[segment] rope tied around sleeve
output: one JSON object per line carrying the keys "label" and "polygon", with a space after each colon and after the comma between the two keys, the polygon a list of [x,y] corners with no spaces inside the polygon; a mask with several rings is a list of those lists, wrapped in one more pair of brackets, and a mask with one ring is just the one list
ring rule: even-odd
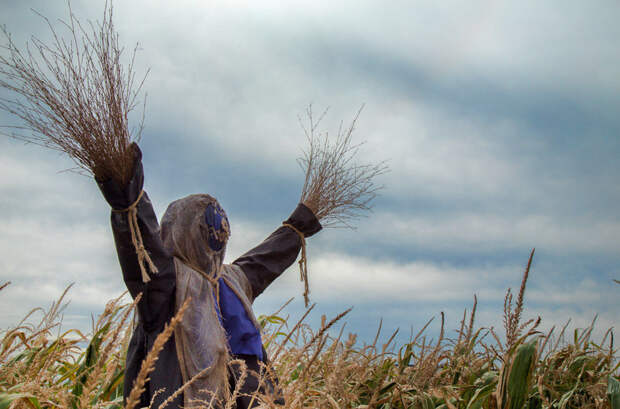
{"label": "rope tied around sleeve", "polygon": [[143,282],[147,283],[151,280],[145,266],[145,261],[152,273],[158,273],[158,270],[151,258],[148,252],[144,246],[143,240],[138,222],[138,205],[144,194],[144,190],[141,191],[136,200],[129,206],[127,208],[118,210],[114,209],[111,211],[119,213],[127,213],[129,228],[131,235],[132,243],[136,251],[137,256]]}
{"label": "rope tied around sleeve", "polygon": [[301,241],[301,257],[298,263],[300,268],[300,281],[304,281],[304,297],[305,307],[307,308],[309,304],[309,288],[307,267],[307,263],[306,242],[304,234],[294,226],[288,223],[283,223],[283,226],[287,227],[294,231],[300,237]]}

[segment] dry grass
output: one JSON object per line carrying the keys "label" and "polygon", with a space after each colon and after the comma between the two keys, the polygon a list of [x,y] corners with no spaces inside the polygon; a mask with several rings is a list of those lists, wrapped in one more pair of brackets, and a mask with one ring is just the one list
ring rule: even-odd
{"label": "dry grass", "polygon": [[300,118],[300,122],[308,141],[308,149],[299,160],[299,164],[305,172],[305,179],[300,201],[310,208],[321,222],[324,227],[352,227],[351,221],[360,216],[371,209],[371,203],[382,186],[376,184],[376,178],[388,170],[386,163],[382,162],[374,164],[360,164],[355,161],[361,144],[352,144],[352,136],[362,108],[358,111],[350,125],[344,129],[342,122],[335,138],[330,138],[328,132],[320,132],[318,128],[327,111],[325,111],[316,119],[311,106],[306,110],[307,126]]}
{"label": "dry grass", "polygon": [[[535,320],[530,320],[524,323],[521,323],[521,315],[523,311],[524,303],[524,296],[526,285],[535,251],[535,249],[532,249],[528,261],[522,280],[516,303],[513,308],[511,288],[508,290],[504,301],[504,315],[503,320],[505,329],[506,343],[508,348],[512,347],[520,336],[523,330]],[[540,322],[540,318],[538,318],[537,323],[529,330],[532,331],[537,327]]]}
{"label": "dry grass", "polygon": [[133,69],[136,49],[132,53],[128,66],[122,64],[123,51],[112,20],[113,6],[106,3],[102,22],[84,24],[73,14],[69,4],[69,20],[60,22],[63,36],[46,17],[40,15],[48,24],[53,40],[47,44],[35,36],[24,48],[15,44],[6,28],[2,27],[5,42],[0,60],[0,87],[8,90],[13,97],[0,99],[0,108],[21,119],[24,125],[5,133],[22,140],[67,153],[79,167],[101,180],[112,178],[123,183],[127,182],[131,174],[133,162],[133,154],[128,148],[130,141],[139,139],[142,126],[133,134],[129,127],[129,114],[135,108],[143,80],[137,83]]}
{"label": "dry grass", "polygon": [[[316,408],[385,409],[435,408],[439,409],[556,408],[574,409],[585,408],[610,409],[612,400],[620,400],[620,392],[616,392],[619,366],[611,328],[597,344],[591,338],[595,322],[587,328],[575,331],[571,338],[565,336],[567,325],[555,336],[555,328],[543,335],[536,330],[538,319],[525,325],[517,320],[505,328],[510,334],[511,328],[522,328],[523,333],[515,339],[503,341],[489,329],[475,327],[476,298],[471,312],[464,315],[455,338],[446,337],[443,313],[438,338],[426,335],[430,321],[404,344],[397,345],[395,332],[383,343],[379,343],[381,325],[372,344],[358,345],[356,334],[344,335],[344,327],[331,334],[348,310],[328,321],[324,316],[320,328],[314,330],[304,323],[307,313],[287,331],[287,320],[276,316],[261,317],[265,343],[273,362],[264,372],[277,374],[286,409]],[[62,297],[43,317],[39,325],[21,324],[2,333],[0,357],[0,407],[23,408],[122,408],[122,366],[129,328],[127,321],[132,305],[120,306],[118,298],[108,305],[95,326],[87,349],[78,346],[86,338],[73,329],[53,337],[51,331],[59,326],[58,315],[62,310]],[[262,408],[278,408],[272,395],[256,393],[253,398]],[[232,407],[235,390],[227,402],[199,402],[195,402],[196,408]],[[153,350],[146,360],[153,363],[157,352]],[[528,268],[520,287],[525,291]],[[148,369],[140,378],[147,380]]]}
{"label": "dry grass", "polygon": [[[32,310],[23,321],[13,328],[2,331],[0,359],[0,407],[23,408],[90,408],[106,403],[110,405],[122,403],[122,385],[124,369],[124,358],[131,331],[128,319],[135,304],[120,305],[120,297],[108,303],[104,311],[93,325],[93,332],[88,338],[76,329],[62,330],[61,325],[61,314],[65,306],[63,302],[69,287],[47,312],[40,309]],[[38,312],[44,314],[36,324],[29,323]],[[84,342],[89,342],[86,348],[81,346]]]}

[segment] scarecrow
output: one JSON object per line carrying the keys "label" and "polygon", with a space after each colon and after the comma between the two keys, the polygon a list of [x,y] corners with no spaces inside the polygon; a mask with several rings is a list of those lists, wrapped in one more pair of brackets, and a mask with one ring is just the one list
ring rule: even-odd
{"label": "scarecrow", "polygon": [[[124,396],[128,396],[143,360],[157,336],[182,304],[191,297],[190,307],[160,354],[145,393],[141,396],[140,407],[147,407],[157,390],[171,391],[155,397],[155,408],[190,379],[206,368],[211,368],[204,376],[194,382],[172,403],[172,407],[190,407],[193,401],[209,402],[215,393],[218,399],[225,402],[228,388],[234,389],[240,379],[245,378],[236,402],[238,408],[246,408],[258,388],[259,378],[263,377],[266,383],[260,392],[272,394],[274,401],[284,403],[276,394],[275,378],[265,374],[268,358],[261,342],[260,330],[252,309],[252,302],[275,279],[294,262],[305,239],[321,230],[321,225],[311,209],[300,203],[283,225],[260,244],[228,265],[222,264],[230,229],[227,216],[215,198],[206,194],[194,194],[171,203],[163,216],[160,227],[147,194],[143,189],[143,171],[139,147],[135,143],[130,147],[134,155],[133,175],[126,185],[121,185],[113,179],[97,181],[101,191],[112,208],[111,223],[124,281],[132,297],[143,294],[138,306],[139,322],[133,333],[127,356]],[[245,361],[246,374],[242,373],[240,365],[228,366],[230,358]]]}
{"label": "scarecrow", "polygon": [[[194,194],[170,203],[159,225],[147,193],[143,189],[144,178],[141,152],[136,142],[141,134],[131,133],[128,121],[142,83],[136,85],[131,65],[122,67],[121,50],[112,20],[112,8],[106,6],[103,21],[87,32],[71,12],[66,41],[52,29],[54,41],[48,45],[34,38],[32,51],[25,52],[14,44],[5,30],[6,55],[0,55],[0,86],[20,97],[13,100],[0,99],[0,107],[21,119],[29,134],[10,135],[67,153],[80,168],[92,175],[110,206],[112,230],[124,281],[132,297],[141,297],[137,305],[137,319],[127,354],[124,390],[124,398],[129,396],[143,360],[164,327],[187,301],[189,306],[160,353],[145,390],[139,397],[139,407],[158,407],[165,402],[167,408],[191,407],[197,404],[243,408],[253,407],[262,400],[276,404],[284,403],[261,339],[260,328],[252,310],[252,301],[295,261],[301,249],[300,267],[306,305],[309,294],[305,241],[324,227],[349,226],[351,220],[370,208],[370,204],[380,186],[374,184],[375,177],[386,171],[385,164],[356,165],[354,159],[359,145],[350,145],[357,117],[333,139],[316,131],[324,113],[316,121],[309,106],[307,113],[309,126],[304,127],[309,146],[299,162],[306,175],[299,204],[286,221],[261,243],[228,265],[222,263],[231,230],[227,215],[215,198],[206,194]],[[239,392],[231,398],[230,390]]]}

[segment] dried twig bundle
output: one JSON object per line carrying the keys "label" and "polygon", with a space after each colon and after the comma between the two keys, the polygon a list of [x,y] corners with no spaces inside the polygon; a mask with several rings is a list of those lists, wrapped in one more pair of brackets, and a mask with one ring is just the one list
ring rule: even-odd
{"label": "dried twig bundle", "polygon": [[20,118],[25,125],[11,128],[9,135],[25,141],[67,153],[78,166],[99,179],[113,178],[123,183],[127,182],[131,174],[133,159],[132,152],[127,148],[132,140],[139,140],[142,123],[136,133],[129,131],[128,115],[137,105],[137,98],[145,78],[137,84],[133,68],[137,46],[133,51],[129,65],[123,68],[121,57],[124,49],[119,44],[119,39],[112,20],[113,8],[111,4],[106,3],[102,22],[82,24],[74,15],[69,4],[69,22],[60,21],[68,33],[66,37],[60,36],[46,17],[40,15],[48,24],[53,40],[47,43],[34,36],[23,50],[14,43],[5,26],[1,30],[5,38],[4,53],[0,57],[0,87],[12,92],[15,98],[0,98],[0,108]]}
{"label": "dried twig bundle", "polygon": [[386,172],[388,167],[385,161],[374,164],[358,164],[354,160],[361,144],[352,144],[352,135],[363,106],[358,111],[350,125],[344,129],[341,123],[335,140],[330,139],[327,132],[321,133],[316,130],[327,112],[327,109],[315,120],[311,104],[306,111],[309,127],[300,120],[309,144],[308,149],[298,161],[305,173],[305,181],[300,201],[310,208],[321,222],[324,227],[353,227],[350,223],[352,219],[362,216],[364,212],[370,210],[372,201],[383,186],[375,184],[376,177]]}
{"label": "dried twig bundle", "polygon": [[[352,227],[351,220],[361,216],[363,212],[371,210],[371,202],[383,186],[375,184],[376,177],[386,172],[388,167],[385,161],[374,164],[358,164],[354,160],[362,144],[352,145],[352,135],[363,106],[359,109],[350,125],[345,129],[341,123],[335,140],[331,140],[327,132],[322,133],[317,131],[319,125],[327,113],[327,109],[315,120],[311,104],[306,111],[308,126],[300,119],[300,123],[308,140],[308,149],[298,161],[305,173],[305,180],[300,201],[310,208],[324,227]],[[302,239],[302,255],[300,261],[300,278],[304,283],[304,295],[305,307],[309,306],[309,287],[307,269],[307,257],[303,235],[299,234]]]}

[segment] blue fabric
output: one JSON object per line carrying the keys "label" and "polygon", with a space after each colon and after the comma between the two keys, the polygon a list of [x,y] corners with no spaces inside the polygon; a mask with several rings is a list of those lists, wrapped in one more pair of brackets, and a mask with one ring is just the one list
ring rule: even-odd
{"label": "blue fabric", "polygon": [[216,308],[221,323],[227,334],[231,353],[257,356],[259,360],[263,361],[262,342],[260,332],[254,325],[252,321],[248,316],[246,311],[241,302],[236,295],[220,277],[219,284],[220,308]]}
{"label": "blue fabric", "polygon": [[204,213],[205,221],[208,227],[209,227],[208,242],[210,248],[215,251],[220,251],[225,243],[225,241],[221,241],[216,237],[214,233],[218,233],[223,232],[223,227],[222,229],[224,219],[228,223],[226,215],[222,208],[216,204],[209,204],[206,208]]}

